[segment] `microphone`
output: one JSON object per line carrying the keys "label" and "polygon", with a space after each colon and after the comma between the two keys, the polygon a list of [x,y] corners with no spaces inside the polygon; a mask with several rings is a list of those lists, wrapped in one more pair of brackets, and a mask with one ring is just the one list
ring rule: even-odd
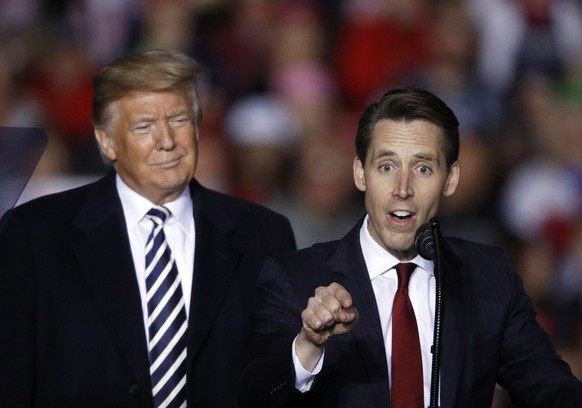
{"label": "microphone", "polygon": [[430,260],[434,259],[436,250],[435,245],[433,234],[429,223],[425,223],[420,226],[417,231],[415,237],[415,245],[418,252],[424,259]]}

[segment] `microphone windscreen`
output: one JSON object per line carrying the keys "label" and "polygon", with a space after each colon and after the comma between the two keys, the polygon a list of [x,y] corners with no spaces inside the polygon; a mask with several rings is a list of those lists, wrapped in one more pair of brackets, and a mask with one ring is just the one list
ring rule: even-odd
{"label": "microphone windscreen", "polygon": [[420,226],[417,231],[415,237],[415,245],[418,252],[422,257],[428,260],[433,260],[435,253],[435,245],[433,235],[429,223],[427,223]]}

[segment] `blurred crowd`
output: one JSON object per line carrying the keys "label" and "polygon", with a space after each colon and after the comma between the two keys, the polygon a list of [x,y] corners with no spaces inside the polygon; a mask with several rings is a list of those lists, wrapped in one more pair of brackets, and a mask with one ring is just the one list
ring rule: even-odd
{"label": "blurred crowd", "polygon": [[461,182],[457,193],[443,203],[441,222],[444,233],[509,248],[535,304],[539,319],[558,349],[582,379],[582,1],[576,0],[309,0],[0,0],[0,126],[42,127],[49,136],[48,147],[26,191],[29,196],[46,192],[46,186],[64,188],[79,180],[96,177],[107,171],[94,142],[91,123],[91,79],[98,69],[121,54],[155,48],[180,49],[195,57],[207,70],[203,88],[203,114],[198,179],[207,186],[264,204],[289,216],[301,247],[342,236],[363,213],[361,197],[354,187],[351,174],[357,120],[365,105],[389,88],[408,85],[428,89],[442,98],[456,112],[461,124]]}

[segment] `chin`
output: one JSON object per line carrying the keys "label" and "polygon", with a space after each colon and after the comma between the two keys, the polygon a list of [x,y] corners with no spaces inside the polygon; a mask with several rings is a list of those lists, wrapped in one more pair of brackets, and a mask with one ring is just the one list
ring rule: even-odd
{"label": "chin", "polygon": [[387,242],[391,244],[393,248],[403,251],[409,250],[410,248],[414,246],[414,234],[409,232],[404,233],[392,233]]}
{"label": "chin", "polygon": [[166,178],[159,180],[157,184],[160,189],[165,191],[180,192],[188,185],[189,180],[185,180],[184,178]]}
{"label": "chin", "polygon": [[402,245],[394,250],[398,253],[398,257],[402,260],[409,260],[413,258],[416,254],[416,250],[412,244],[412,246],[408,245]]}

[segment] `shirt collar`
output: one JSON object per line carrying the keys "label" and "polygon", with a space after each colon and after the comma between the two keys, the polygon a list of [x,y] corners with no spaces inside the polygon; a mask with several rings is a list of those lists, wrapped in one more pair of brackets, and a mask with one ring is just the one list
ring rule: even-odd
{"label": "shirt collar", "polygon": [[[123,207],[124,213],[128,226],[136,226],[145,216],[148,211],[155,205],[147,199],[136,192],[125,183],[117,173],[116,178],[116,185],[121,202]],[[178,222],[180,227],[187,233],[190,234],[194,227],[193,220],[193,207],[189,187],[186,187],[176,200],[164,204],[170,211],[172,215],[167,222],[170,223]]]}
{"label": "shirt collar", "polygon": [[[363,254],[370,278],[372,280],[393,268],[401,261],[387,251],[371,237],[368,229],[369,215],[366,216],[360,229],[360,241]],[[418,255],[410,261],[414,263],[429,274],[434,275],[434,262],[427,260]]]}

